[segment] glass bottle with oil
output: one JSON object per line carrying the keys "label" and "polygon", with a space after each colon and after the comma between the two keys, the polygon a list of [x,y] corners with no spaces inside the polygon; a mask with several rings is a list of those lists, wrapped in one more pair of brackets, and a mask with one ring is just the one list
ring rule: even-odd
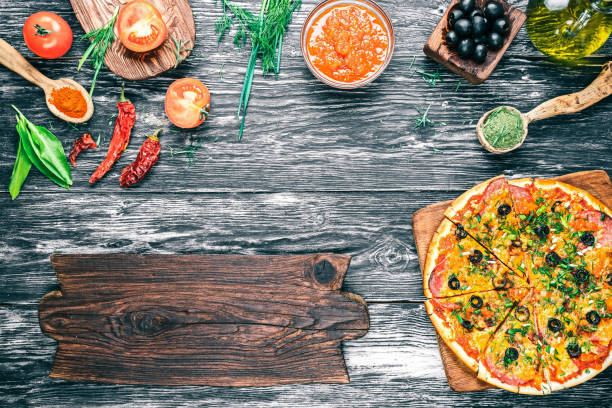
{"label": "glass bottle with oil", "polygon": [[574,60],[591,54],[604,44],[612,32],[612,0],[530,0],[527,7],[527,19],[526,26],[527,32],[533,44],[542,52],[556,59],[563,60]]}

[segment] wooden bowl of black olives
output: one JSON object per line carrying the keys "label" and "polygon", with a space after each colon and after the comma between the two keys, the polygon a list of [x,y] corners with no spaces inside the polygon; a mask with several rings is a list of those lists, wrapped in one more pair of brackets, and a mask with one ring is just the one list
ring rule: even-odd
{"label": "wooden bowl of black olives", "polygon": [[526,18],[525,14],[502,0],[453,0],[451,4],[434,30],[424,47],[424,51],[426,55],[464,77],[474,84],[482,83],[492,73],[508,47],[524,23]]}

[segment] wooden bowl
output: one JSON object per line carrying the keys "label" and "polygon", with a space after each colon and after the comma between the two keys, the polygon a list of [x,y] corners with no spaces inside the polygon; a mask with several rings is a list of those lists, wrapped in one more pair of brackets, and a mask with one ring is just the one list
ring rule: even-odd
{"label": "wooden bowl", "polygon": [[[497,51],[489,50],[486,60],[482,63],[477,63],[470,59],[461,59],[455,50],[450,49],[445,42],[445,36],[448,31],[447,24],[449,12],[459,3],[459,0],[453,0],[450,5],[433,31],[425,45],[423,50],[426,55],[446,67],[450,70],[462,76],[474,84],[479,84],[485,81],[491,74],[494,70],[509,46],[526,20],[526,15],[521,11],[502,0],[495,0],[504,7],[511,26],[504,43],[503,47]],[[481,8],[489,1],[485,0],[476,0],[476,6]]]}
{"label": "wooden bowl", "polygon": [[502,154],[507,153],[516,149],[520,147],[524,142],[526,138],[528,131],[528,126],[530,122],[527,116],[522,113],[517,109],[511,106],[505,105],[502,106],[516,113],[521,117],[523,128],[523,134],[519,142],[513,146],[505,149],[501,149],[497,148],[490,144],[484,135],[483,130],[484,124],[489,115],[494,111],[501,107],[497,107],[483,114],[477,124],[476,129],[477,136],[479,141],[484,148],[488,151],[495,154]]}
{"label": "wooden bowl", "polygon": [[[393,26],[389,17],[383,9],[373,1],[369,0],[325,0],[317,5],[310,13],[304,22],[301,33],[301,49],[304,60],[307,66],[314,76],[322,82],[335,88],[342,89],[352,89],[361,87],[372,82],[379,77],[388,65],[392,57],[395,43],[395,39]],[[308,57],[307,45],[308,33],[313,24],[321,14],[333,7],[343,5],[356,5],[366,8],[379,18],[383,24],[389,39],[388,52],[386,57],[383,63],[374,74],[359,81],[348,83],[337,81],[323,74],[316,69]]]}

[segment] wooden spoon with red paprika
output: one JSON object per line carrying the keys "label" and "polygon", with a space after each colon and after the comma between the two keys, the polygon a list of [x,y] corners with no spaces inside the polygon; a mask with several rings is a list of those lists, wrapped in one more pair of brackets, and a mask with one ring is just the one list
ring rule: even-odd
{"label": "wooden spoon with red paprika", "polygon": [[83,123],[90,119],[94,111],[94,107],[90,97],[86,90],[79,84],[71,79],[65,78],[61,78],[57,80],[52,80],[41,73],[29,63],[26,60],[18,51],[0,37],[0,63],[6,67],[17,73],[30,82],[40,87],[44,90],[46,103],[50,111],[56,116],[66,121],[73,123]]}

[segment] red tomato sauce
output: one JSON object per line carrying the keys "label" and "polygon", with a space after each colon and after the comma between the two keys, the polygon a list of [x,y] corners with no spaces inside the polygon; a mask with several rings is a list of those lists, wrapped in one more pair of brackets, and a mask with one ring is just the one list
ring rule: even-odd
{"label": "red tomato sauce", "polygon": [[351,83],[360,81],[374,75],[383,64],[389,51],[389,37],[380,18],[364,7],[355,5],[343,5],[341,6],[333,7],[323,13],[314,21],[307,35],[307,45],[308,57],[317,71],[333,80],[345,83]]}

